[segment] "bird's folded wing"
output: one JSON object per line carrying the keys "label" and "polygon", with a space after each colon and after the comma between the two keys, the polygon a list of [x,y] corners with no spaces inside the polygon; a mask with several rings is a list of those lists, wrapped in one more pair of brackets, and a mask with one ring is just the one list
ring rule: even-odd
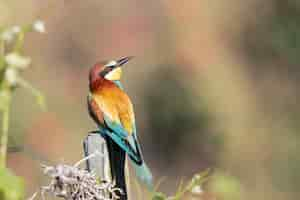
{"label": "bird's folded wing", "polygon": [[97,123],[100,122],[99,126],[100,125],[105,127],[104,131],[105,135],[109,136],[112,140],[118,144],[123,150],[127,152],[131,159],[139,165],[142,161],[142,160],[138,143],[136,139],[135,127],[133,123],[132,128],[133,133],[128,133],[128,131],[124,128],[123,124],[125,120],[119,119],[119,115],[115,116],[115,111],[108,107],[106,103],[102,99],[97,96],[89,95],[88,98],[88,103],[91,116],[92,116]]}
{"label": "bird's folded wing", "polygon": [[111,120],[104,113],[104,118],[105,124],[108,129],[107,128],[106,135],[107,135],[115,141],[129,156],[133,161],[140,165],[142,162],[142,157],[140,151],[140,150],[137,139],[135,134],[128,134],[121,124],[111,122]]}
{"label": "bird's folded wing", "polygon": [[87,97],[87,101],[88,109],[90,115],[93,119],[98,125],[103,125],[104,123],[103,113],[102,112],[96,102],[93,98],[91,94],[90,93]]}

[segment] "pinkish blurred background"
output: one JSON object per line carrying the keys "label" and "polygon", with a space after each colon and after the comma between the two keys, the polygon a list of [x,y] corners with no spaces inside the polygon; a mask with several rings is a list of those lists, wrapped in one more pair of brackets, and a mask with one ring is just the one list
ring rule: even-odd
{"label": "pinkish blurred background", "polygon": [[[297,0],[273,0],[217,1],[197,0],[183,1],[173,0],[149,1],[125,0],[121,1],[81,0],[12,0],[0,2],[0,24],[27,24],[38,18],[44,20],[47,34],[28,34],[25,46],[26,55],[31,56],[33,61],[31,68],[24,73],[24,77],[45,93],[49,110],[43,112],[36,106],[32,97],[23,90],[18,90],[14,98],[11,118],[9,144],[10,148],[19,147],[24,150],[8,153],[8,166],[18,175],[25,178],[27,194],[32,193],[45,182],[40,167],[41,163],[75,162],[82,157],[82,141],[87,132],[94,129],[95,125],[87,114],[86,97],[88,90],[88,69],[97,61],[134,55],[135,59],[126,66],[123,78],[123,84],[134,102],[139,137],[143,147],[144,155],[156,178],[166,176],[167,180],[162,185],[161,190],[168,193],[175,191],[181,177],[189,178],[195,173],[207,168],[218,169],[223,173],[230,174],[239,186],[240,199],[295,199],[299,194],[300,178],[299,141],[299,123],[300,111],[298,107],[300,75],[299,65],[300,35],[300,5]],[[231,199],[225,196],[219,199]],[[228,187],[231,192],[230,182]]]}

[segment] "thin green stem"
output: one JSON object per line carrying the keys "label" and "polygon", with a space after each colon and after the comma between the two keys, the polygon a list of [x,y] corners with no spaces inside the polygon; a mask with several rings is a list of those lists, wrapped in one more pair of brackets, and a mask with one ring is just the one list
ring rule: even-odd
{"label": "thin green stem", "polygon": [[15,51],[13,52],[17,52],[20,53],[23,47],[25,34],[24,33],[22,30],[18,35],[17,40],[13,49]]}
{"label": "thin green stem", "polygon": [[4,49],[5,51],[4,47],[5,43],[4,41],[0,39],[0,56],[3,56],[4,54]]}
{"label": "thin green stem", "polygon": [[42,109],[46,110],[46,106],[45,99],[41,92],[35,88],[29,83],[25,80],[20,77],[19,76],[18,81],[19,85],[25,88],[26,89],[27,89],[36,97],[37,101],[37,102],[40,106]]}
{"label": "thin green stem", "polygon": [[2,127],[2,134],[0,140],[0,165],[1,167],[5,167],[6,165],[7,145],[8,141],[8,134],[9,120],[10,104],[11,100],[9,96],[9,100],[7,101],[7,105],[5,109],[3,110]]}
{"label": "thin green stem", "polygon": [[[7,149],[8,135],[9,119],[10,95],[10,91],[8,91],[8,99],[7,99],[5,108],[2,112],[2,133],[0,139],[0,165],[1,167],[5,167],[6,165],[6,157]],[[3,57],[5,54],[5,42],[6,41],[0,40],[0,57],[1,61],[0,64],[0,68],[2,68],[3,62]]]}
{"label": "thin green stem", "polygon": [[4,67],[4,62],[5,48],[5,40],[4,42],[1,38],[0,41],[0,69],[1,71]]}

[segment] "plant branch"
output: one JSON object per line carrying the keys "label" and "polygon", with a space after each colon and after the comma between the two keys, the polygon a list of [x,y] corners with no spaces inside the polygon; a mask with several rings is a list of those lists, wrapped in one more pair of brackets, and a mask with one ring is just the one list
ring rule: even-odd
{"label": "plant branch", "polygon": [[5,47],[4,49],[5,43],[4,41],[0,39],[0,56],[3,56],[4,55]]}
{"label": "plant branch", "polygon": [[8,134],[9,120],[10,104],[11,100],[10,96],[10,92],[8,90],[9,98],[7,102],[7,107],[3,110],[2,127],[2,134],[0,140],[0,165],[1,167],[5,167],[6,165],[7,145],[8,139]]}
{"label": "plant branch", "polygon": [[20,86],[25,88],[26,89],[30,92],[36,97],[37,102],[40,106],[42,109],[46,110],[46,106],[45,99],[42,93],[31,85],[30,83],[20,77],[18,78],[18,82]]}
{"label": "plant branch", "polygon": [[4,62],[5,48],[5,40],[4,42],[1,38],[0,40],[0,71],[4,66]]}

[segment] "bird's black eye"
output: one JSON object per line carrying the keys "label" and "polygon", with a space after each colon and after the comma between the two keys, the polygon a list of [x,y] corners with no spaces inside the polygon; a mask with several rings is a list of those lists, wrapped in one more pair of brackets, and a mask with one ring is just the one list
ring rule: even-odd
{"label": "bird's black eye", "polygon": [[99,74],[99,76],[102,76],[103,77],[113,69],[113,67],[111,66],[107,66],[109,67],[105,67]]}

